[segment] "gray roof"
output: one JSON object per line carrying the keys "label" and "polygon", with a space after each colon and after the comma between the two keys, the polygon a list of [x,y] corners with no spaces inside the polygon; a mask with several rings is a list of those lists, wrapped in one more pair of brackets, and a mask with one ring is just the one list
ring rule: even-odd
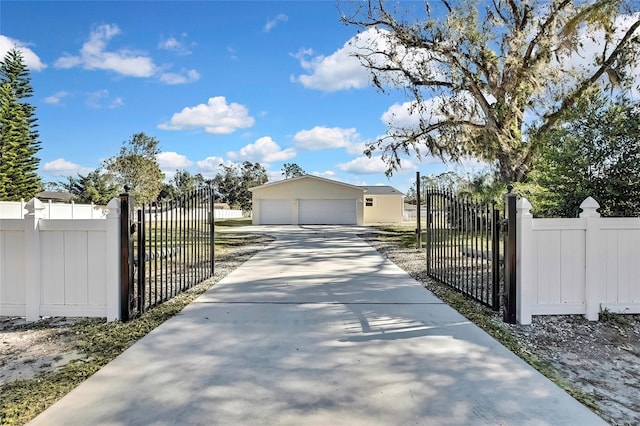
{"label": "gray roof", "polygon": [[44,191],[36,194],[36,198],[46,201],[50,200],[55,201],[70,202],[74,197],[73,195],[67,192],[55,191]]}
{"label": "gray roof", "polygon": [[347,187],[356,188],[363,190],[366,189],[361,186],[357,186],[325,178],[313,175],[303,175],[298,177],[280,180],[272,182],[268,182],[262,185],[256,187],[248,188],[249,191],[253,192],[253,190],[260,188],[288,183],[293,182],[299,180],[307,179],[311,179],[323,181]]}
{"label": "gray roof", "polygon": [[361,186],[361,188],[365,189],[365,193],[369,195],[400,195],[404,196],[404,194],[391,186],[385,185],[376,185],[374,186]]}

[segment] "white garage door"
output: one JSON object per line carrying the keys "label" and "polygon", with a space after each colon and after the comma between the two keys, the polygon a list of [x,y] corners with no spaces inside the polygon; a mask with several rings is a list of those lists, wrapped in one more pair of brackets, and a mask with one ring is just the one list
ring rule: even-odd
{"label": "white garage door", "polygon": [[340,199],[336,200],[299,200],[299,224],[357,224],[356,211],[356,200],[351,200]]}
{"label": "white garage door", "polygon": [[259,223],[267,225],[272,224],[292,224],[291,209],[292,204],[290,200],[260,200]]}

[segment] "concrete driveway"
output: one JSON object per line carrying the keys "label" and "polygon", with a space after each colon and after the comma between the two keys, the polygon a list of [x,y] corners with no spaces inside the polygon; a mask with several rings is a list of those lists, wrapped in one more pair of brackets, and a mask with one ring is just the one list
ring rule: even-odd
{"label": "concrete driveway", "polygon": [[440,300],[353,234],[361,228],[319,227],[282,227],[266,229],[278,238],[270,246],[245,263],[175,317],[164,323],[33,421],[33,425],[496,425],[597,425],[603,421]]}

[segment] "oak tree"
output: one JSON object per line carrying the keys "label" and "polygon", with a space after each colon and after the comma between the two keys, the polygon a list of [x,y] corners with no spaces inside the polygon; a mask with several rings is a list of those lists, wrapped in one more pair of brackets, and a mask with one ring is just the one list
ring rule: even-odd
{"label": "oak tree", "polygon": [[341,5],[342,21],[367,32],[353,39],[353,55],[371,72],[373,84],[383,91],[398,87],[408,94],[407,108],[414,120],[403,119],[398,114],[389,117],[387,134],[367,146],[366,155],[380,149],[388,165],[387,175],[400,167],[403,156],[427,154],[454,161],[468,156],[494,163],[502,182],[516,182],[524,180],[541,148],[539,141],[544,133],[554,127],[565,111],[595,86],[605,91],[628,89],[632,81],[632,67],[638,63],[640,40],[640,15],[629,0],[493,0],[489,1],[457,0],[424,1],[422,9],[416,2],[394,2],[392,6],[382,0],[364,1]]}

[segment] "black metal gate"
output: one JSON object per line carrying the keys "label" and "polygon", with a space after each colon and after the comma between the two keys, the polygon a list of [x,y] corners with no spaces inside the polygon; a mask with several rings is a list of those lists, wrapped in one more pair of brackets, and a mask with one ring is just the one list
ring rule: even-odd
{"label": "black metal gate", "polygon": [[[428,188],[425,192],[427,222],[426,243],[427,271],[429,276],[496,310],[504,307],[504,320],[510,322],[515,322],[515,221],[512,226],[508,225],[496,203],[481,203],[447,190]],[[515,220],[515,196],[508,194],[507,201],[512,199],[513,209],[512,218]],[[504,261],[513,259],[513,265]],[[513,281],[504,279],[513,277]]]}
{"label": "black metal gate", "polygon": [[122,262],[121,317],[124,322],[194,286],[211,277],[214,271],[214,193],[212,188],[203,188],[181,197],[171,200],[140,205],[133,208],[135,202],[130,194],[121,195]]}

